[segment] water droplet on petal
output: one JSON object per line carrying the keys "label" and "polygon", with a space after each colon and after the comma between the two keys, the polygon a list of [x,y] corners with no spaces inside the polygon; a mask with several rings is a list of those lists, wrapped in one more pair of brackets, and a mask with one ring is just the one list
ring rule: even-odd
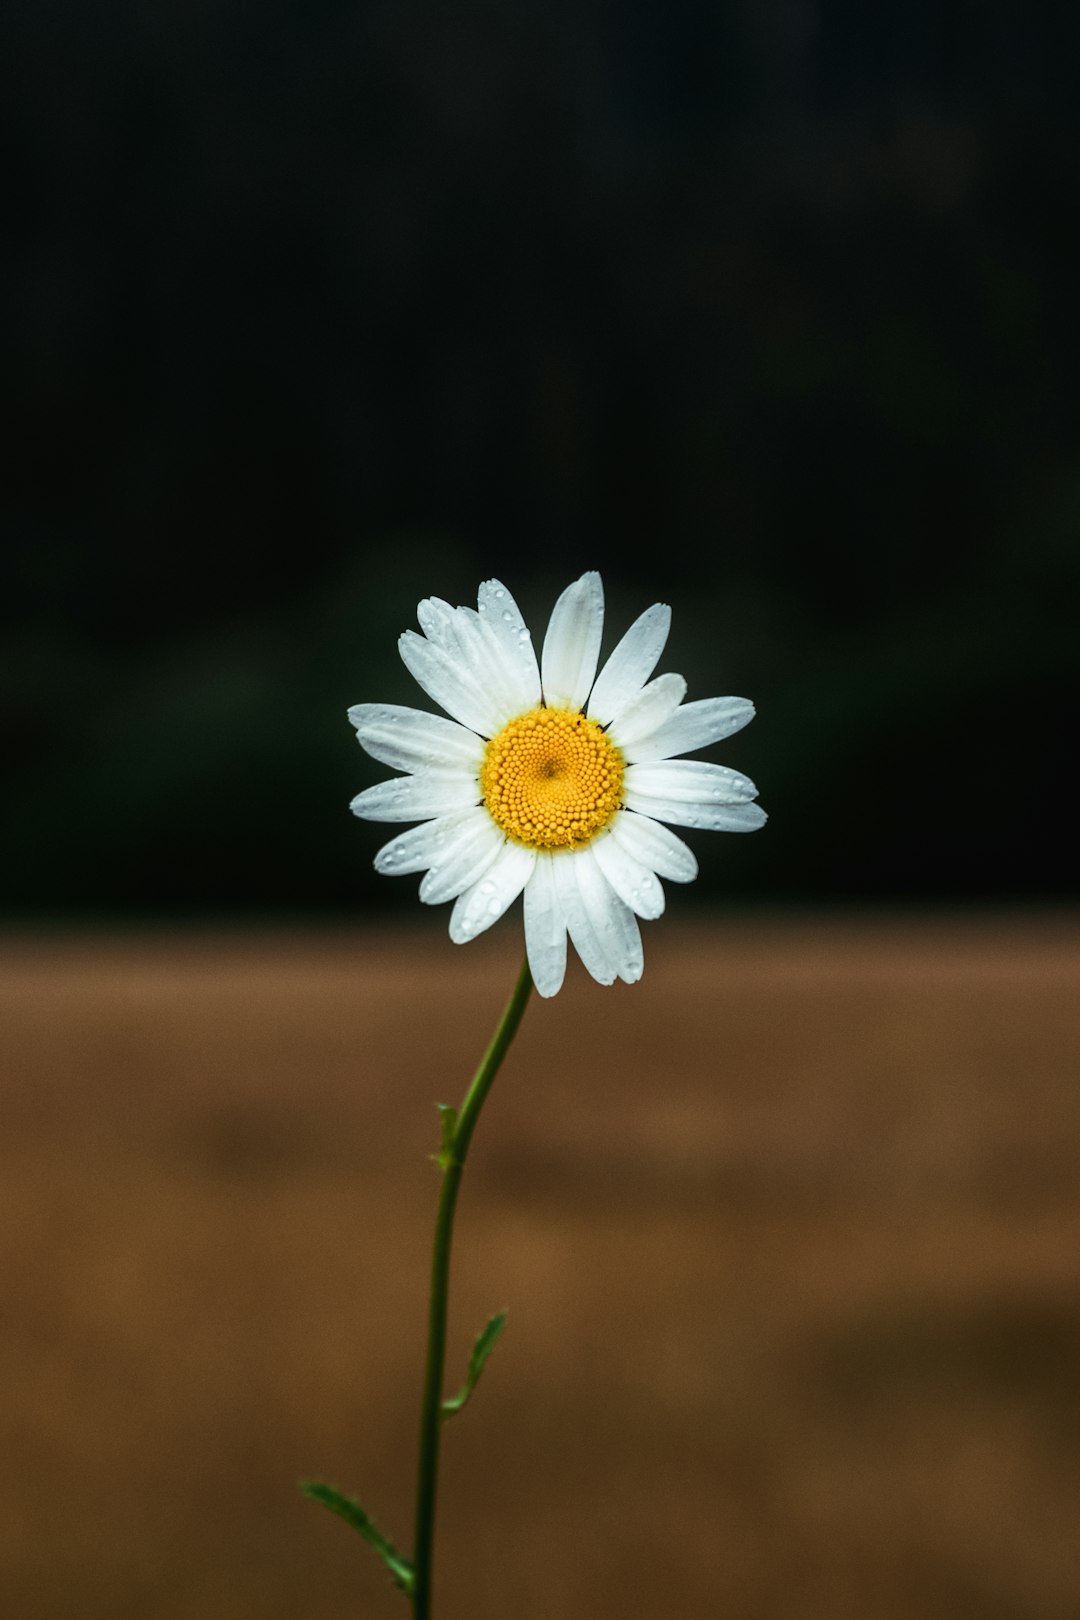
{"label": "water droplet on petal", "polygon": [[514,616],[509,610],[504,610],[502,617],[507,624],[512,624]]}

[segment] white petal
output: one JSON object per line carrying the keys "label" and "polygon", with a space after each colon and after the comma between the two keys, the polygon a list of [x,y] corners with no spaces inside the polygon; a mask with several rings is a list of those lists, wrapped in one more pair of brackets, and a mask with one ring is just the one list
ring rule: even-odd
{"label": "white petal", "polygon": [[539,705],[541,698],[540,674],[530,632],[512,595],[500,581],[492,579],[481,583],[478,593],[478,607],[481,617],[494,633],[501,647],[504,664],[513,687],[516,701],[515,713],[519,714]]}
{"label": "white petal", "polygon": [[498,729],[516,714],[521,712],[511,670],[507,668],[500,644],[491,629],[475,610],[463,607],[455,608],[437,598],[429,598],[418,604],[418,616],[428,638],[445,652],[471,685],[490,705],[489,716]]}
{"label": "white petal", "polygon": [[698,875],[698,864],[694,853],[684,841],[666,827],[644,815],[623,811],[617,814],[611,825],[611,836],[630,856],[670,881],[690,882]]}
{"label": "white petal", "polygon": [[634,622],[609,656],[597,680],[589,701],[588,715],[604,726],[613,718],[645,684],[659,660],[667,640],[671,621],[671,608],[665,604],[654,604]]}
{"label": "white petal", "polygon": [[555,605],[544,641],[541,663],[544,700],[548,706],[577,710],[585,707],[595,675],[603,628],[603,590],[600,575],[590,571],[562,592]]}
{"label": "white petal", "polygon": [[583,903],[595,933],[602,941],[618,977],[629,983],[637,982],[643,973],[643,952],[638,924],[630,908],[612,888],[598,864],[593,847],[589,846],[575,853],[573,859],[574,871]]}
{"label": "white petal", "polygon": [[608,735],[617,747],[624,749],[649,736],[674,714],[685,696],[687,683],[680,674],[667,673],[650,682],[615,716],[610,725]]}
{"label": "white petal", "polygon": [[665,759],[709,746],[733,734],[749,723],[756,711],[749,700],[737,697],[722,697],[696,701],[682,706],[658,730],[625,748],[628,762],[650,761]]}
{"label": "white petal", "polygon": [[460,631],[473,676],[477,683],[496,705],[500,727],[522,712],[521,690],[515,667],[507,661],[501,644],[492,626],[474,609],[463,607],[457,610]]}
{"label": "white petal", "polygon": [[347,714],[363,747],[374,758],[396,769],[415,772],[427,768],[463,768],[478,771],[484,755],[484,741],[473,732],[443,717],[401,706],[380,704],[360,704],[350,708]]}
{"label": "white petal", "polygon": [[403,875],[425,870],[440,861],[460,836],[467,836],[475,823],[490,825],[491,819],[485,807],[473,805],[424,823],[398,835],[380,849],[374,860],[375,869],[383,875]]}
{"label": "white petal", "polygon": [[460,652],[454,626],[454,607],[440,598],[432,597],[419,602],[417,608],[417,617],[425,636],[431,641],[454,655]]}
{"label": "white petal", "polygon": [[524,890],[524,921],[527,953],[533,980],[539,994],[544,997],[554,996],[562,986],[565,973],[567,950],[567,931],[565,917],[557,895],[554,871],[554,857],[546,852],[538,852],[535,869]]}
{"label": "white petal", "polygon": [[433,771],[391,779],[366,789],[352,800],[350,808],[359,818],[380,821],[417,821],[446,815],[450,812],[478,802],[480,792],[475,776],[464,772],[440,772]]}
{"label": "white petal", "polygon": [[766,813],[755,803],[726,804],[718,803],[699,803],[651,796],[626,790],[623,797],[626,807],[641,816],[685,826],[716,831],[748,832],[759,829],[767,820]]}
{"label": "white petal", "polygon": [[573,852],[560,852],[552,857],[552,869],[555,880],[556,897],[563,914],[570,937],[586,969],[598,983],[611,985],[619,974],[608,935],[601,936],[597,930],[581,893],[576,874],[576,869],[585,851]]}
{"label": "white petal", "polygon": [[499,711],[500,727],[530,708],[536,707],[537,700],[530,701],[524,695],[519,670],[507,657],[505,650],[492,625],[474,610],[461,608],[461,613],[468,613],[474,622],[476,635],[484,646],[485,668],[477,677],[496,703]]}
{"label": "white petal", "polygon": [[461,658],[410,630],[399,637],[399,650],[404,663],[423,690],[455,719],[484,737],[491,737],[501,727],[498,704],[478,684]]}
{"label": "white petal", "polygon": [[536,865],[536,851],[508,841],[502,851],[480,880],[460,895],[455,903],[450,920],[450,937],[456,943],[464,943],[490,927],[505,911],[525,886]]}
{"label": "white petal", "polygon": [[438,904],[456,897],[479,880],[496,859],[504,846],[505,838],[486,811],[481,809],[476,818],[460,829],[452,841],[445,844],[421,883],[419,893],[421,901],[428,904]]}
{"label": "white petal", "polygon": [[677,802],[733,805],[756,798],[757,788],[751,780],[740,773],[723,766],[703,761],[674,760],[642,763],[628,766],[625,775],[626,787],[636,794],[663,798]]}
{"label": "white petal", "polygon": [[594,840],[590,847],[602,872],[616,893],[630,909],[643,918],[654,919],[662,914],[665,904],[664,892],[661,884],[651,868],[632,855],[608,833]]}

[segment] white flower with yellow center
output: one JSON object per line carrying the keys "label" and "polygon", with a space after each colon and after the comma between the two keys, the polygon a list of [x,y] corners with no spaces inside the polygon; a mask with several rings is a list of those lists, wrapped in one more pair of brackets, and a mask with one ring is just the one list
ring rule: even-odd
{"label": "white flower with yellow center", "polygon": [[665,906],[660,878],[687,883],[698,874],[692,849],[661,823],[745,833],[766,820],[751,780],[725,766],[675,757],[722,740],[750,722],[755,710],[745,698],[727,697],[684,703],[687,682],[674,672],[650,679],[669,635],[671,608],[657,603],[636,619],[596,676],[605,613],[600,575],[592,571],[564,590],[552,612],[539,667],[529,631],[509,591],[495,579],[480,585],[477,611],[428,598],[417,606],[422,635],[407,630],[399,640],[402,659],[420,686],[452,719],[397,706],[361,703],[348,711],[360,742],[372,757],[407,774],[370,787],[351,801],[354,814],[367,820],[423,823],[386,843],[374,861],[381,874],[424,873],[419,898],[431,904],[454,900],[449,935],[460,944],[486,930],[522,892],[529,967],[540,995],[553,996],[564,981],[567,934],[592,977],[602,984],[640,979],[644,960],[637,918],[657,918]]}

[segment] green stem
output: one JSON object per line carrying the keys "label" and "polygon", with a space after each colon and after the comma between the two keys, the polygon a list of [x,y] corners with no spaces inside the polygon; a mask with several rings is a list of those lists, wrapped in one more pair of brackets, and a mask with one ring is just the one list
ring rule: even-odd
{"label": "green stem", "polygon": [[415,1582],[413,1590],[414,1620],[431,1620],[432,1569],[438,1464],[453,1223],[459,1188],[470,1141],[485,1099],[518,1028],[532,988],[532,978],[526,961],[492,1040],[476,1072],[457,1117],[453,1133],[442,1156],[443,1180],[436,1219],[429,1314],[428,1343],[421,1415],[414,1560]]}

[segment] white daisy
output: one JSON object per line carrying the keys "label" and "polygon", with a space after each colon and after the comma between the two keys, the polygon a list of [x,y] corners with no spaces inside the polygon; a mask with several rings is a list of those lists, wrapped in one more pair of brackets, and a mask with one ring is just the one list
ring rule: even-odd
{"label": "white daisy", "polygon": [[477,611],[430,598],[417,606],[422,635],[407,630],[399,640],[402,659],[420,686],[452,719],[398,706],[361,703],[347,711],[362,745],[374,759],[406,773],[362,791],[350,804],[355,815],[377,821],[422,823],[384,845],[374,863],[384,875],[424,872],[419,897],[429,905],[454,900],[449,930],[455,943],[467,942],[493,924],[523,891],[527,957],[538,992],[550,998],[563,984],[568,933],[591,976],[602,984],[640,979],[644,961],[637,918],[657,918],[665,904],[660,878],[687,883],[698,874],[695,855],[664,823],[745,833],[765,823],[752,781],[726,766],[675,757],[721,740],[745,726],[755,714],[750,701],[732,696],[685,703],[686,681],[674,672],[650,679],[669,635],[671,608],[656,603],[636,620],[596,675],[605,612],[600,574],[590,571],[564,591],[552,611],[539,666],[527,627],[509,591],[496,579],[480,585]]}

